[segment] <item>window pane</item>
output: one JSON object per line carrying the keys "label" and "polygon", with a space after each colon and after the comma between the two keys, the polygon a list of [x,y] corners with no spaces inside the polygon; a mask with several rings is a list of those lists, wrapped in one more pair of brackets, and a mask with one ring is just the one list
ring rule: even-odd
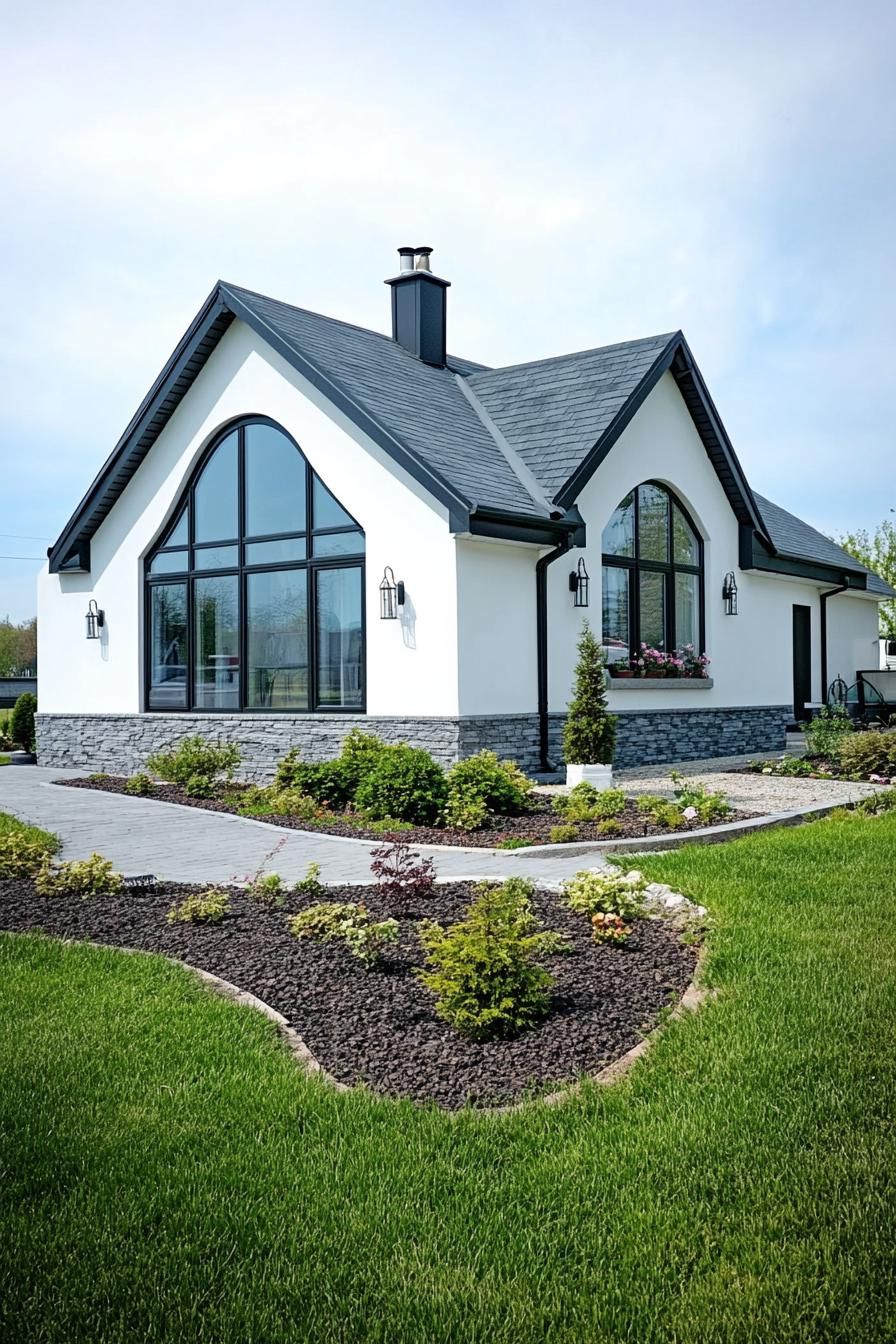
{"label": "window pane", "polygon": [[153,709],[177,709],[186,707],[187,673],[187,640],[186,583],[153,585],[149,589],[150,617],[150,664],[149,707]]}
{"label": "window pane", "polygon": [[314,529],[337,527],[356,527],[355,521],[341,506],[315,474],[313,481],[313,525]]}
{"label": "window pane", "polygon": [[602,549],[604,554],[630,557],[634,557],[634,494],[629,494],[616,509],[605,529],[602,538]]}
{"label": "window pane", "polygon": [[306,542],[304,537],[278,540],[247,544],[245,548],[245,561],[246,565],[277,563],[291,561],[300,561],[306,559]]}
{"label": "window pane", "polygon": [[674,560],[678,563],[696,566],[699,564],[699,546],[697,537],[678,505],[673,504],[673,548]]}
{"label": "window pane", "polygon": [[639,554],[641,558],[657,561],[669,561],[669,499],[665,491],[657,486],[647,484],[639,486],[639,534],[638,538]]}
{"label": "window pane", "polygon": [[603,610],[602,621],[602,642],[606,650],[608,663],[618,662],[627,663],[630,657],[629,642],[629,570],[619,567],[604,565],[602,573]]}
{"label": "window pane", "polygon": [[679,649],[691,644],[697,652],[703,652],[699,648],[699,575],[677,572],[675,576],[675,621],[676,643]]}
{"label": "window pane", "polygon": [[194,548],[194,568],[201,570],[236,568],[238,564],[238,546]]}
{"label": "window pane", "polygon": [[284,532],[303,533],[306,529],[306,460],[290,440],[272,426],[255,424],[247,426],[245,434],[246,523],[247,535],[253,536]]}
{"label": "window pane", "polygon": [[278,571],[253,573],[247,576],[248,702],[251,707],[308,709],[308,688],[307,570],[282,570]]}
{"label": "window pane", "polygon": [[189,540],[188,535],[187,510],[184,509],[164,541],[164,546],[169,547],[186,546]]}
{"label": "window pane", "polygon": [[340,569],[318,571],[316,575],[317,595],[317,647],[318,691],[320,703],[325,706],[359,706],[362,702],[362,591],[360,566]]}
{"label": "window pane", "polygon": [[640,641],[650,648],[665,651],[666,647],[665,612],[665,596],[666,574],[642,569],[639,573],[640,618]]}
{"label": "window pane", "polygon": [[196,707],[206,709],[238,709],[240,683],[238,621],[238,580],[236,575],[194,579],[194,690]]}
{"label": "window pane", "polygon": [[365,548],[363,534],[359,531],[323,534],[316,534],[313,539],[313,552],[316,557],[349,554],[362,554]]}
{"label": "window pane", "polygon": [[186,571],[188,567],[187,550],[169,552],[159,552],[152,560],[150,566],[150,572],[154,574],[160,574]]}
{"label": "window pane", "polygon": [[219,445],[203,470],[195,489],[195,533],[194,540],[202,542],[235,538],[238,534],[237,481],[237,435],[234,431]]}

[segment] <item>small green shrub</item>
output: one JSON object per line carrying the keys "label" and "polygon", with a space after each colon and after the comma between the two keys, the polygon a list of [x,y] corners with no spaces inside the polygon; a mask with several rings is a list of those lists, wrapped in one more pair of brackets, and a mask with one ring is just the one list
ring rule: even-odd
{"label": "small green shrub", "polygon": [[444,824],[450,828],[470,832],[480,829],[488,818],[488,808],[485,800],[472,789],[463,789],[456,787],[450,787],[443,815]]}
{"label": "small green shrub", "polygon": [[46,840],[23,831],[13,830],[0,837],[0,879],[10,879],[36,877],[57,847],[56,841],[48,836]]}
{"label": "small green shrub", "polygon": [[837,758],[842,741],[853,733],[852,723],[846,708],[842,705],[830,706],[825,705],[819,712],[804,728],[807,746],[807,756],[815,757]]}
{"label": "small green shrub", "polygon": [[419,932],[426,955],[425,968],[418,971],[419,978],[436,996],[436,1013],[460,1032],[476,1040],[510,1036],[531,1027],[548,1012],[553,977],[538,963],[539,959],[566,946],[564,940],[540,930],[531,906],[532,885],[519,877],[498,885],[481,883],[465,919],[447,928],[426,922]]}
{"label": "small green shrub", "polygon": [[209,743],[198,734],[183,739],[170,750],[156,753],[148,758],[147,765],[152,772],[164,781],[178,785],[191,797],[212,797],[218,781],[231,779],[242,758],[237,744],[221,742]]}
{"label": "small green shrub", "polygon": [[295,788],[277,788],[274,784],[264,787],[253,786],[227,796],[226,801],[237,808],[241,815],[258,816],[269,815],[292,816],[302,820],[311,821],[319,818],[322,811],[321,805],[308,795]]}
{"label": "small green shrub", "polygon": [[284,903],[285,895],[282,880],[276,872],[265,875],[256,875],[246,888],[247,894],[260,904],[269,907],[279,907]]}
{"label": "small green shrub", "polygon": [[85,899],[93,896],[114,895],[122,890],[123,880],[121,875],[113,870],[112,862],[95,853],[85,860],[65,862],[55,864],[47,856],[35,878],[35,888],[40,896],[79,896]]}
{"label": "small green shrub", "polygon": [[579,641],[574,696],[569,706],[563,733],[564,757],[568,763],[612,763],[616,737],[616,717],[608,712],[606,700],[605,660],[603,651],[586,621]]}
{"label": "small green shrub", "polygon": [[355,778],[352,768],[347,766],[341,759],[317,762],[302,762],[296,749],[292,749],[278,765],[274,785],[276,791],[282,792],[295,790],[330,808],[341,809],[352,800],[355,789]]}
{"label": "small green shrub", "polygon": [[350,796],[354,796],[360,783],[378,763],[387,744],[375,735],[353,728],[342,741],[339,760],[345,779],[350,787]]}
{"label": "small green shrub", "polygon": [[25,692],[18,697],[13,707],[9,722],[10,728],[10,736],[24,751],[33,752],[35,748],[35,717],[37,709],[37,698],[32,692]]}
{"label": "small green shrub", "polygon": [[620,815],[624,812],[626,799],[624,791],[620,789],[597,790],[593,785],[585,780],[576,785],[565,795],[557,795],[554,800],[554,809],[568,821],[583,822],[595,821]]}
{"label": "small green shrub", "polygon": [[167,913],[166,918],[169,924],[181,922],[188,923],[215,923],[221,921],[229,912],[229,895],[227,891],[215,888],[210,888],[200,893],[194,893],[186,897],[182,902],[172,905]]}
{"label": "small green shrub", "polygon": [[792,756],[785,756],[775,761],[750,761],[748,768],[751,772],[770,776],[793,777],[811,777],[818,773],[817,767],[805,758]]}
{"label": "small green shrub", "polygon": [[532,840],[521,837],[505,837],[495,843],[494,848],[504,850],[513,850],[530,847],[533,843]]}
{"label": "small green shrub", "polygon": [[566,902],[574,912],[591,916],[598,914],[615,914],[627,920],[643,914],[645,881],[640,873],[633,870],[629,874],[581,871],[563,884],[563,894]]}
{"label": "small green shrub", "polygon": [[106,772],[93,772],[87,776],[88,780],[96,783],[103,782],[111,778],[110,774]]}
{"label": "small green shrub", "polygon": [[598,822],[596,830],[599,836],[603,838],[611,838],[621,835],[622,831],[622,827],[618,820],[611,818],[607,818]]}
{"label": "small green shrub", "polygon": [[13,749],[16,745],[12,736],[11,725],[11,721],[12,709],[0,709],[0,751],[7,752]]}
{"label": "small green shrub", "polygon": [[527,810],[533,785],[514,761],[500,760],[493,751],[483,750],[475,755],[457,762],[450,770],[447,777],[449,800],[454,796],[479,799],[485,806],[486,812],[494,814],[514,814]]}
{"label": "small green shrub", "polygon": [[152,782],[150,778],[147,774],[141,772],[134,775],[125,782],[124,789],[129,795],[143,797],[150,795],[152,792]]}
{"label": "small green shrub", "polygon": [[311,897],[321,897],[326,890],[320,879],[321,868],[319,863],[312,862],[308,866],[304,877],[296,882],[293,889],[296,894]]}
{"label": "small green shrub", "polygon": [[[676,795],[676,802],[686,820],[698,820],[703,824],[721,821],[730,816],[732,809],[724,794],[720,792],[710,792],[700,783],[687,779],[673,769],[670,773]],[[693,809],[693,817],[687,814]]]}
{"label": "small green shrub", "polygon": [[866,778],[873,774],[888,777],[896,774],[896,730],[861,732],[842,737],[839,746],[839,758],[841,767],[845,773]]}
{"label": "small green shrub", "polygon": [[392,817],[388,817],[374,821],[361,821],[360,829],[368,830],[377,835],[386,836],[397,833],[413,830],[414,826],[409,822],[402,821]]}
{"label": "small green shrub", "polygon": [[311,938],[319,942],[343,941],[351,953],[369,968],[380,960],[387,946],[398,940],[399,924],[394,918],[372,923],[364,904],[325,902],[310,907],[289,919],[290,932],[297,938]]}
{"label": "small green shrub", "polygon": [[549,832],[549,839],[551,843],[561,844],[573,842],[578,838],[578,826],[570,824],[561,824],[552,826]]}
{"label": "small green shrub", "polygon": [[374,820],[392,817],[418,825],[433,824],[443,811],[447,798],[447,777],[427,751],[402,744],[384,746],[376,762],[360,783],[355,796],[356,805]]}
{"label": "small green shrub", "polygon": [[591,917],[592,935],[594,943],[611,943],[620,944],[626,941],[630,935],[631,930],[620,915],[612,912],[605,913],[597,912]]}

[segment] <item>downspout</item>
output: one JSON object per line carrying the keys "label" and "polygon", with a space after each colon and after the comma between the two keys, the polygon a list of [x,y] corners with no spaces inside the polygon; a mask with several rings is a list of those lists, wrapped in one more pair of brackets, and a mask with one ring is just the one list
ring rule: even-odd
{"label": "downspout", "polygon": [[827,704],[828,682],[827,633],[827,599],[848,589],[849,585],[845,583],[819,594],[820,609],[820,642],[821,700],[822,704]]}
{"label": "downspout", "polygon": [[555,768],[549,758],[549,709],[548,672],[549,666],[547,616],[547,569],[552,563],[570,550],[573,540],[572,535],[567,535],[559,545],[536,561],[536,629],[537,651],[537,687],[539,730],[539,755],[541,772],[549,773]]}

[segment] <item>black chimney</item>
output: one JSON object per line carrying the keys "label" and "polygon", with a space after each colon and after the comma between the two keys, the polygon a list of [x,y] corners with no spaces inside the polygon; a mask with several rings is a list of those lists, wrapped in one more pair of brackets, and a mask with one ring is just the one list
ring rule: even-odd
{"label": "black chimney", "polygon": [[393,339],[422,361],[438,367],[444,367],[446,356],[446,293],[449,283],[433,275],[430,270],[429,258],[432,251],[430,247],[399,247],[400,269],[399,275],[385,282],[392,288],[392,317]]}

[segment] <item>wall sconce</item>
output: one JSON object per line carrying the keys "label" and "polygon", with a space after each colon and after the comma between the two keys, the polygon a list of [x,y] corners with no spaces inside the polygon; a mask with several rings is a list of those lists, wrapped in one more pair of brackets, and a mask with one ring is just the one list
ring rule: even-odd
{"label": "wall sconce", "polygon": [[382,581],[379,587],[380,597],[380,618],[384,620],[393,620],[398,618],[398,607],[403,606],[405,601],[405,586],[403,581],[396,581],[391,566],[386,566]]}
{"label": "wall sconce", "polygon": [[104,627],[104,611],[98,608],[95,599],[89,601],[88,611],[86,615],[86,638],[90,640],[99,638],[99,631]]}
{"label": "wall sconce", "polygon": [[722,589],[722,594],[725,606],[725,615],[738,615],[737,594],[738,592],[734,572],[730,570],[725,576]]}
{"label": "wall sconce", "polygon": [[574,607],[579,608],[585,608],[589,606],[589,591],[590,581],[583,558],[580,558],[576,570],[569,574],[569,591],[574,594]]}

